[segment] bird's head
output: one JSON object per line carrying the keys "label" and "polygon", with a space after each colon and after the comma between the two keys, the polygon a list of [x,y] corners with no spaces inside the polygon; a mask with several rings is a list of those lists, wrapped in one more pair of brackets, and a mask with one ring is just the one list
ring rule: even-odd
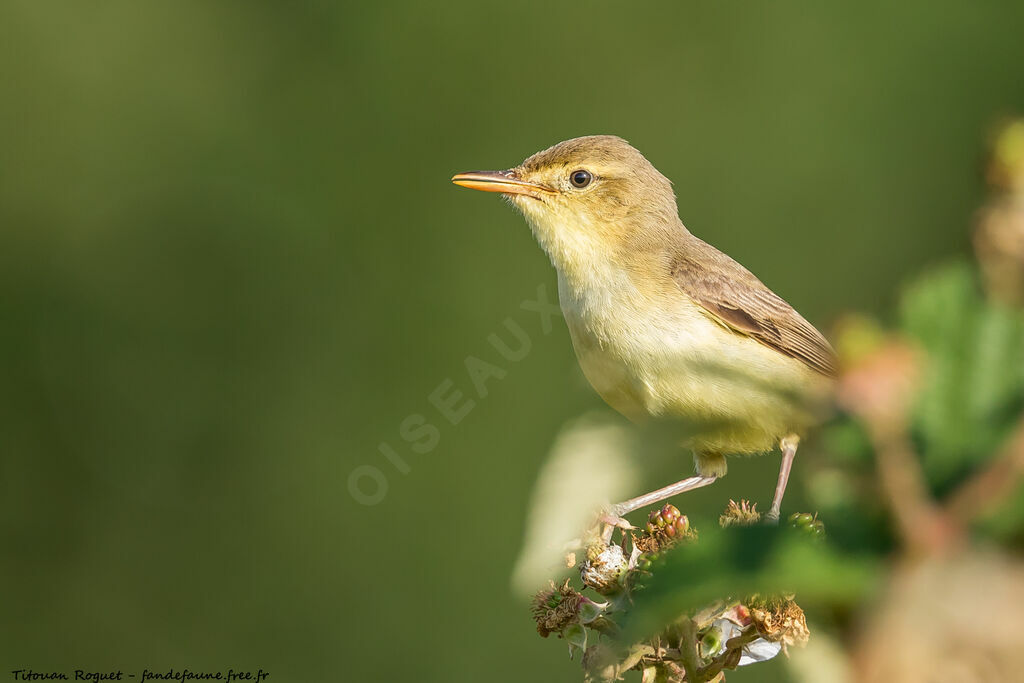
{"label": "bird's head", "polygon": [[451,181],[466,188],[500,193],[524,213],[530,223],[538,240],[558,267],[577,261],[612,256],[627,247],[632,252],[639,246],[655,246],[667,233],[681,228],[671,184],[643,155],[618,136],[598,135],[567,140],[535,154],[516,167],[502,171],[477,171],[456,174]]}

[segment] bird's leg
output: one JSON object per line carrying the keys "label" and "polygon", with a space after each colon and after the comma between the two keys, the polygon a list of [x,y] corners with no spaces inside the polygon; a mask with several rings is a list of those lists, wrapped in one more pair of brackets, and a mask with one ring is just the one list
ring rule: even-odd
{"label": "bird's leg", "polygon": [[701,476],[697,475],[683,480],[651,492],[611,506],[607,513],[601,516],[599,520],[603,525],[602,538],[606,544],[610,541],[615,528],[630,529],[634,527],[623,519],[623,515],[642,507],[656,503],[681,493],[711,484],[716,480],[718,476]]}
{"label": "bird's leg", "polygon": [[782,461],[772,504],[767,516],[767,522],[777,524],[779,520],[781,511],[781,505],[787,485],[792,465],[799,442],[799,437],[793,433],[781,439],[780,446],[782,453]]}
{"label": "bird's leg", "polygon": [[611,507],[611,513],[617,516],[621,516],[642,507],[659,502],[683,492],[709,485],[716,480],[717,476],[693,476],[649,493],[620,503]]}

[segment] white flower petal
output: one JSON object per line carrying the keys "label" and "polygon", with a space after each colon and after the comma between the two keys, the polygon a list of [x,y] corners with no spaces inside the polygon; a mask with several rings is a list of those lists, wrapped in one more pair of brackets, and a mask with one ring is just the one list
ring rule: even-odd
{"label": "white flower petal", "polygon": [[755,663],[769,660],[778,655],[782,648],[781,642],[772,642],[759,637],[758,639],[743,647],[741,657],[739,661],[739,666],[743,666]]}

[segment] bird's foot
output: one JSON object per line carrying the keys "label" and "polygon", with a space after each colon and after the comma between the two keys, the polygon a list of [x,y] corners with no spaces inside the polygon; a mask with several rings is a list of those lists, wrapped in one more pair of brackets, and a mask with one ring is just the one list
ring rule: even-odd
{"label": "bird's foot", "polygon": [[606,545],[610,542],[616,528],[626,531],[631,530],[636,528],[627,520],[618,514],[615,505],[599,514],[597,521],[601,529],[600,538]]}

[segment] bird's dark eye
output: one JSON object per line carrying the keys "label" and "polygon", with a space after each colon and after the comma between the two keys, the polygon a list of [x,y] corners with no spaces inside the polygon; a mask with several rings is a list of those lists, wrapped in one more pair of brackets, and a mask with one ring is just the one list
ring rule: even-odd
{"label": "bird's dark eye", "polygon": [[590,184],[593,178],[591,172],[581,169],[572,172],[570,175],[570,181],[575,188],[583,188]]}

